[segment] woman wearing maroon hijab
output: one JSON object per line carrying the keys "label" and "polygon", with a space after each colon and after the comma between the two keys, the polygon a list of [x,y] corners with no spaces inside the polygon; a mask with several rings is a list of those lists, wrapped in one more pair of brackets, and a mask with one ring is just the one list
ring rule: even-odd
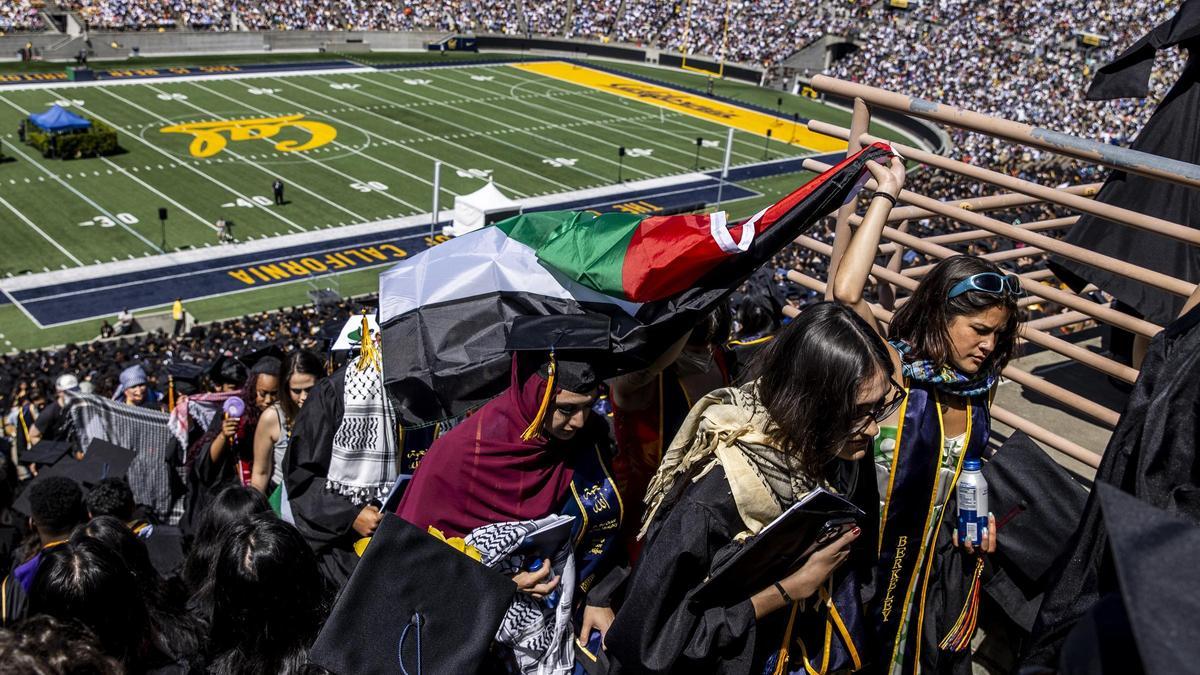
{"label": "woman wearing maroon hijab", "polygon": [[[465,536],[477,527],[495,523],[534,520],[559,513],[576,516],[575,549],[579,599],[591,590],[578,625],[586,644],[594,628],[602,637],[613,617],[606,598],[608,584],[596,583],[612,571],[623,509],[611,472],[612,447],[606,422],[590,414],[602,380],[588,362],[556,359],[531,368],[525,358],[515,357],[510,387],[433,444],[406,490],[397,512],[399,516],[423,529],[433,527],[450,536]],[[548,561],[539,571],[522,573],[513,578],[520,590],[542,598],[557,587],[558,577],[551,579]]]}

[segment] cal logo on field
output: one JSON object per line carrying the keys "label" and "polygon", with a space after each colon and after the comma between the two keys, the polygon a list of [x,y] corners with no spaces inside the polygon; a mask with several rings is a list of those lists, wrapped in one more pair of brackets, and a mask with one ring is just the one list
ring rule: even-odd
{"label": "cal logo on field", "polygon": [[786,125],[787,135],[793,144],[821,152],[845,151],[847,145],[845,141],[810,131],[801,125],[796,127],[793,136],[792,121],[704,96],[561,61],[509,64],[513,68],[591,88],[665,108],[765,137],[769,129],[776,140],[783,140],[780,127]]}
{"label": "cal logo on field", "polygon": [[194,137],[189,145],[189,153],[196,158],[207,158],[222,152],[230,140],[236,142],[254,140],[271,139],[287,128],[296,128],[308,133],[308,140],[302,143],[294,139],[281,140],[275,143],[274,149],[281,152],[299,152],[314,149],[331,143],[337,136],[337,130],[327,123],[306,119],[304,113],[277,117],[257,118],[210,122],[197,122],[173,125],[161,128],[160,133],[173,133],[190,134]]}

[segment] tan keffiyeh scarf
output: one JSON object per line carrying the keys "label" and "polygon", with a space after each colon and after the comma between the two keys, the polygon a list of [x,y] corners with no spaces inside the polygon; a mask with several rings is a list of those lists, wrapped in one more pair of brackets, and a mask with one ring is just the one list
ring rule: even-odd
{"label": "tan keffiyeh scarf", "polygon": [[638,538],[644,538],[660,505],[680,475],[694,475],[693,482],[697,481],[719,464],[724,469],[736,506],[749,535],[757,534],[793,503],[821,484],[803,472],[798,460],[781,451],[771,434],[774,427],[766,410],[757,399],[755,382],[743,386],[718,389],[700,399],[691,410],[664,456],[646,494],[647,509]]}

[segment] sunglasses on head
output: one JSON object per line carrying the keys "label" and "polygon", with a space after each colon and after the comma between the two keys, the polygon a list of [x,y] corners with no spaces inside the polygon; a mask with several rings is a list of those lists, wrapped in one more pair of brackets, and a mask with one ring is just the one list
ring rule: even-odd
{"label": "sunglasses on head", "polygon": [[973,275],[957,283],[948,293],[948,300],[972,291],[977,291],[994,295],[1006,295],[1012,297],[1022,297],[1024,292],[1018,276],[1011,274],[1006,275],[992,272],[986,272]]}

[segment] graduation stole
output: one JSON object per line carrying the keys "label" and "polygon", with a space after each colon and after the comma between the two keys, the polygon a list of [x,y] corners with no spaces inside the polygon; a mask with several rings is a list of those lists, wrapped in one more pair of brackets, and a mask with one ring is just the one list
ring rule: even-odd
{"label": "graduation stole", "polygon": [[[883,595],[874,612],[874,620],[881,647],[880,662],[893,664],[902,646],[914,658],[905,658],[904,673],[916,672],[919,659],[926,595],[933,556],[933,540],[941,523],[933,523],[937,494],[937,483],[945,449],[945,436],[938,389],[906,378],[907,397],[901,409],[895,449],[881,516],[877,584]],[[965,447],[955,466],[951,490],[957,482],[965,458],[980,458],[989,438],[990,422],[986,394],[967,399],[967,437]],[[900,644],[900,633],[914,618],[916,623],[907,632],[904,645]],[[918,567],[923,551],[925,555],[923,570]],[[906,602],[918,587],[914,603]]]}
{"label": "graduation stole", "polygon": [[621,498],[607,460],[602,454],[599,446],[594,444],[589,450],[581,450],[570,485],[570,491],[562,514],[575,517],[572,534],[575,552],[578,586],[583,593],[587,592],[595,582],[595,575],[601,561],[619,543],[623,509]]}

